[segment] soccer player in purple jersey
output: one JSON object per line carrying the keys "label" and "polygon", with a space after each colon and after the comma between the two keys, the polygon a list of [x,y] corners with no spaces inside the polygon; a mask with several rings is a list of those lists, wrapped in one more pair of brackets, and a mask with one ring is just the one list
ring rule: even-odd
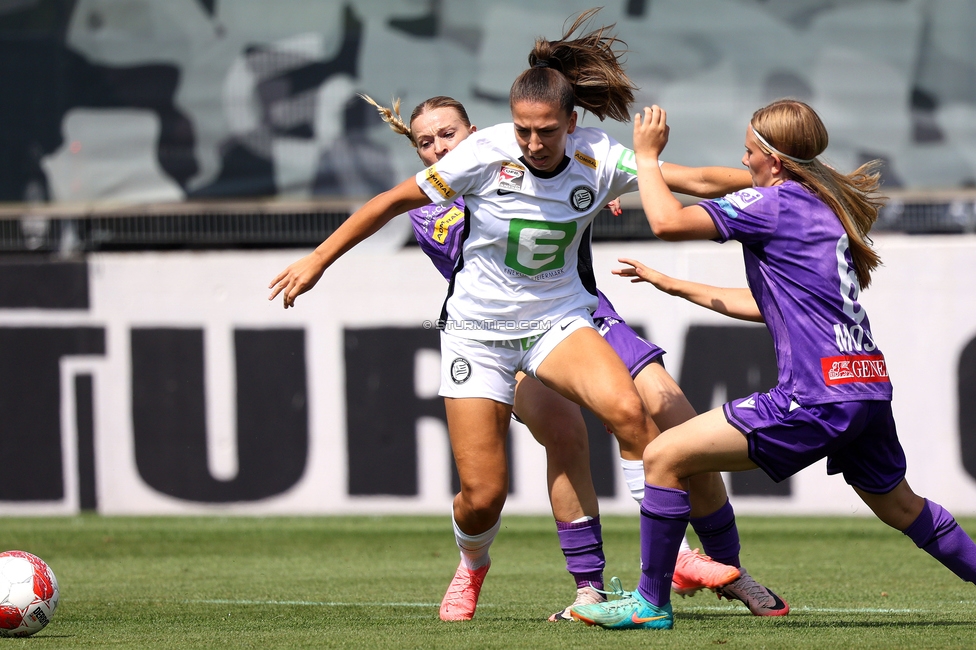
{"label": "soccer player in purple jersey", "polygon": [[[547,470],[551,505],[567,567],[577,583],[577,597],[573,605],[550,616],[549,621],[571,620],[570,607],[606,600],[602,593],[604,561],[597,500],[589,469],[586,428],[578,406],[530,376],[520,373],[516,389],[514,414],[547,450]],[[693,595],[698,589],[726,587],[729,594],[738,594],[755,615],[780,615],[788,612],[788,605],[739,570],[737,538],[731,508],[720,508],[717,516],[692,519],[706,548],[729,563],[724,565],[691,549],[683,538],[671,584],[679,595]],[[627,366],[658,428],[665,430],[696,415],[692,406],[662,365],[664,350],[642,338],[623,321],[604,294],[596,289],[600,302],[593,316],[596,326]],[[366,95],[362,98],[376,107],[383,120],[412,143],[425,166],[431,166],[476,130],[461,103],[442,95],[425,100],[414,109],[407,124],[400,115],[398,99],[387,109]],[[448,281],[460,252],[464,213],[463,196],[446,205],[433,204],[409,211],[409,215],[419,246]],[[661,170],[671,190],[708,197],[743,187],[751,180],[747,172],[720,167],[692,168],[664,163]],[[643,462],[621,458],[624,474],[635,500],[641,501],[644,489]],[[714,513],[716,503],[696,501],[697,511],[707,516]],[[725,493],[712,496],[719,506],[726,506]],[[580,272],[593,274],[589,266]]]}
{"label": "soccer player in purple jersey", "polygon": [[776,388],[734,401],[667,431],[649,444],[643,456],[647,483],[641,509],[642,576],[637,590],[616,602],[573,608],[573,617],[608,628],[669,628],[673,626],[668,575],[689,516],[688,479],[703,472],[738,471],[760,468],[778,482],[826,456],[828,474],[842,473],[846,481],[881,520],[900,531],[965,581],[976,582],[976,546],[947,510],[915,494],[905,480],[906,460],[896,434],[890,403],[892,393],[887,368],[858,295],[881,260],[867,237],[879,210],[877,160],[845,176],[817,160],[828,143],[826,128],[811,107],[795,100],[779,100],[755,112],[746,131],[744,163],[752,175],[754,187],[686,208],[671,196],[656,164],[669,136],[665,112],[655,105],[635,117],[634,134],[641,200],[655,234],[670,241],[697,239],[741,242],[749,289],[727,289],[672,279],[629,259],[617,274],[653,284],[660,289],[732,317],[766,323],[774,342],[779,374]]}

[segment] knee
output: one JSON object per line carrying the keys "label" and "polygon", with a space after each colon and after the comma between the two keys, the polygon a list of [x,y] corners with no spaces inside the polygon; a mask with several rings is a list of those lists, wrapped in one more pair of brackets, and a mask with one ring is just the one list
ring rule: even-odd
{"label": "knee", "polygon": [[649,419],[644,404],[637,392],[633,390],[632,394],[628,394],[616,400],[611,415],[610,426],[614,431],[639,430],[643,431]]}
{"label": "knee", "polygon": [[687,477],[682,476],[679,467],[679,459],[675,446],[671,444],[668,436],[660,436],[646,446],[642,456],[647,480],[656,484],[664,484],[667,479],[682,479]]}
{"label": "knee", "polygon": [[467,506],[468,510],[478,518],[495,516],[500,514],[507,498],[507,485],[494,483],[469,486],[462,485],[461,496]]}

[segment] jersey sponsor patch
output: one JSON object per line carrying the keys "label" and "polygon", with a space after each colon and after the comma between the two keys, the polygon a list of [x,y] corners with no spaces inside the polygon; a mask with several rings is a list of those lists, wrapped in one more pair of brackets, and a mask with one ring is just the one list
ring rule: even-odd
{"label": "jersey sponsor patch", "polygon": [[624,149],[620,157],[617,162],[616,167],[622,171],[635,175],[637,174],[637,170],[636,157],[634,151],[630,149]]}
{"label": "jersey sponsor patch", "polygon": [[525,168],[520,165],[510,162],[503,162],[499,171],[498,184],[499,193],[506,193],[521,190],[525,172]]}
{"label": "jersey sponsor patch", "polygon": [[590,187],[580,185],[572,189],[570,196],[570,203],[574,209],[579,212],[586,212],[592,205],[595,197],[595,193]]}
{"label": "jersey sponsor patch", "polygon": [[435,190],[445,199],[451,199],[457,194],[443,179],[436,170],[436,166],[431,166],[426,170],[425,177],[426,179]]}
{"label": "jersey sponsor patch", "polygon": [[471,374],[471,364],[465,359],[460,357],[453,360],[450,368],[451,378],[455,384],[462,384],[467,381]]}
{"label": "jersey sponsor patch", "polygon": [[573,242],[577,228],[576,222],[552,223],[543,221],[515,218],[510,221],[505,264],[508,268],[526,276],[542,279],[549,277],[544,272],[557,271],[561,272],[565,264],[567,247]]}
{"label": "jersey sponsor patch", "polygon": [[753,188],[747,188],[728,195],[725,198],[733,205],[739,209],[744,209],[750,205],[762,199],[763,195]]}
{"label": "jersey sponsor patch", "polygon": [[443,216],[436,220],[433,227],[432,237],[438,244],[444,244],[448,236],[450,228],[464,217],[464,212],[456,206],[452,206]]}
{"label": "jersey sponsor patch", "polygon": [[577,150],[574,155],[575,159],[584,165],[589,167],[595,170],[598,166],[597,161],[593,158]]}
{"label": "jersey sponsor patch", "polygon": [[821,363],[825,383],[829,386],[852,383],[872,383],[889,382],[885,359],[882,355],[846,355],[822,358]]}

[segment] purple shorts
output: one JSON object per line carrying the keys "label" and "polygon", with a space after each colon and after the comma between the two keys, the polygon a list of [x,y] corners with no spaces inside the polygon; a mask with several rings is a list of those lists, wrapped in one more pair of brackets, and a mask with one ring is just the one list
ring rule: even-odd
{"label": "purple shorts", "polygon": [[626,324],[603,293],[598,291],[599,305],[593,315],[594,322],[599,332],[623,361],[634,378],[651,362],[663,363],[664,350],[639,336],[635,330]]}
{"label": "purple shorts", "polygon": [[827,457],[827,474],[842,473],[847,483],[868,493],[883,494],[891,491],[904,479],[906,472],[906,458],[898,440],[890,401],[876,400],[830,403],[801,407],[781,392],[774,389],[768,393],[756,393],[747,398],[725,404],[723,408],[727,421],[747,436],[750,458],[774,481],[779,482],[822,458]]}

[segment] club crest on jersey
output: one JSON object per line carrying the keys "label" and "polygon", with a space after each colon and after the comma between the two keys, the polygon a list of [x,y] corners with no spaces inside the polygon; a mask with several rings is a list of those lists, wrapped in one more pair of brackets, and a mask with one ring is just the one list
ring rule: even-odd
{"label": "club crest on jersey", "polygon": [[462,384],[467,381],[471,374],[471,364],[465,359],[461,358],[457,358],[452,361],[450,371],[452,381],[456,384]]}
{"label": "club crest on jersey", "polygon": [[572,189],[570,196],[570,203],[574,209],[579,212],[586,212],[593,204],[595,197],[595,193],[590,187],[580,185]]}
{"label": "club crest on jersey", "polygon": [[521,190],[525,173],[525,169],[521,166],[511,162],[503,162],[499,171],[498,182],[498,188],[500,191],[509,192]]}

